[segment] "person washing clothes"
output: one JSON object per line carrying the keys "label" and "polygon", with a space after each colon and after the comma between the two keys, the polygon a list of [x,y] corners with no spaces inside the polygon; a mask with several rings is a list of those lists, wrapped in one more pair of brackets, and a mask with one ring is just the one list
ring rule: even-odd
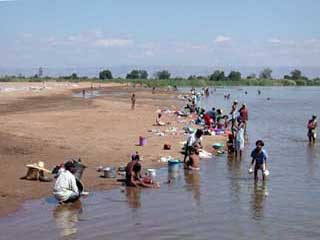
{"label": "person washing clothes", "polygon": [[64,168],[59,169],[58,177],[54,186],[53,190],[53,194],[60,204],[64,203],[68,203],[77,201],[80,197],[80,193],[77,185],[76,178],[73,173],[75,172],[75,167],[73,162],[69,161],[64,164]]}
{"label": "person washing clothes", "polygon": [[198,150],[198,149],[202,148],[202,142],[201,144],[203,132],[201,129],[197,129],[196,133],[190,134],[188,138],[185,146],[184,159],[184,163],[185,163],[187,158],[190,154],[191,149],[194,148]]}

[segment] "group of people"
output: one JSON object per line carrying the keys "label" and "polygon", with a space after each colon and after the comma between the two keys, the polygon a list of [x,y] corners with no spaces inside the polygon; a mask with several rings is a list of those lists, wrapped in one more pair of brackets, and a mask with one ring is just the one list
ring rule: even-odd
{"label": "group of people", "polygon": [[[245,144],[245,139],[249,115],[248,108],[245,103],[240,106],[237,100],[234,101],[228,114],[224,114],[222,109],[217,109],[214,107],[210,110],[206,112],[197,105],[194,100],[198,94],[192,88],[191,93],[192,96],[188,103],[187,108],[191,105],[197,115],[195,122],[197,124],[203,125],[203,128],[196,131],[188,136],[184,151],[184,161],[186,168],[193,169],[199,169],[200,166],[199,161],[199,153],[202,149],[201,139],[203,135],[208,133],[211,134],[215,132],[224,132],[227,136],[226,151],[227,149],[229,155],[234,156],[241,159]],[[268,156],[266,150],[263,149],[265,143],[261,140],[257,140],[255,149],[254,149],[251,154],[252,159],[251,166],[252,171],[256,180],[258,179],[258,171],[261,170],[263,180],[268,175],[267,162]],[[310,129],[314,127],[313,121],[310,125]],[[225,98],[229,98],[231,97],[225,94]]]}
{"label": "group of people", "polygon": [[[214,132],[214,130],[223,131],[228,135],[226,146],[229,155],[241,158],[245,143],[245,137],[249,113],[245,103],[239,108],[238,100],[233,102],[229,115],[223,114],[223,110],[214,108],[206,112],[197,104],[201,95],[192,89],[186,108],[191,114],[196,113],[198,117],[196,123],[203,125],[203,127],[198,129],[192,133],[188,135],[186,143],[184,147],[184,157],[183,161],[185,169],[194,170],[200,170],[200,160],[199,153],[203,150],[202,141],[203,135],[209,132]],[[75,167],[73,161],[68,161],[62,166],[57,173],[57,179],[53,189],[54,196],[62,203],[74,202],[80,198],[83,188],[75,176]],[[143,174],[141,161],[138,151],[131,156],[131,160],[127,165],[125,169],[125,185],[131,187],[137,187],[158,188],[160,185],[149,176]],[[264,181],[269,174],[267,163],[268,157],[267,151],[264,148],[264,141],[258,140],[255,147],[252,151],[250,156],[252,157],[249,173],[254,173],[254,179],[258,181],[258,172],[261,171],[262,178]],[[317,118],[314,114],[307,124],[309,143],[315,143],[316,139]],[[159,126],[163,126],[167,124],[161,121],[162,114],[158,113],[155,123]],[[134,93],[131,98],[133,110],[135,106],[135,94]],[[204,94],[209,93],[209,89],[204,89]]]}

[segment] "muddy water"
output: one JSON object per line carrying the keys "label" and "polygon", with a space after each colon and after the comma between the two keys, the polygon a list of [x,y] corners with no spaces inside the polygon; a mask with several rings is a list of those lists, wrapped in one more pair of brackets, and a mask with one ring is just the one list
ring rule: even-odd
{"label": "muddy water", "polygon": [[[309,146],[306,136],[306,122],[313,112],[320,114],[320,88],[263,88],[260,97],[255,88],[247,88],[248,96],[242,89],[233,89],[219,89],[209,98],[204,100],[203,105],[222,107],[229,110],[232,100],[237,99],[240,103],[245,101],[249,107],[250,115],[249,130],[249,139],[243,159],[239,161],[222,156],[202,161],[200,173],[193,173],[182,170],[168,173],[167,169],[157,170],[157,176],[162,183],[173,178],[172,184],[163,184],[159,190],[116,189],[111,191],[93,193],[78,204],[70,207],[61,207],[51,198],[28,202],[16,213],[9,217],[0,220],[0,239],[166,239],[320,239],[320,192],[319,188],[320,178],[320,145]],[[268,181],[255,183],[247,172],[249,161],[248,156],[257,138],[264,139],[270,158],[270,177]],[[231,92],[231,99],[225,101],[222,94],[227,91]]]}

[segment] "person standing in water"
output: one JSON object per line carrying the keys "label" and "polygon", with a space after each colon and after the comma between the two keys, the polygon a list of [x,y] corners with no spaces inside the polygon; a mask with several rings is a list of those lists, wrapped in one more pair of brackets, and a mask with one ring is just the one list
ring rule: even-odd
{"label": "person standing in water", "polygon": [[263,149],[264,145],[264,143],[262,140],[258,140],[257,142],[256,140],[256,147],[251,153],[252,160],[251,163],[251,169],[252,169],[254,165],[254,178],[256,182],[258,179],[258,171],[260,170],[262,173],[263,180],[267,179],[266,178],[267,172],[266,164],[268,157],[268,156],[267,152]]}
{"label": "person standing in water", "polygon": [[236,120],[237,110],[238,105],[238,101],[236,99],[233,103],[230,113],[231,119],[231,131],[233,132]]}
{"label": "person standing in water", "polygon": [[316,135],[317,121],[317,117],[318,116],[314,115],[311,117],[313,118],[308,121],[308,133],[309,143],[315,143],[316,139]]}
{"label": "person standing in water", "polygon": [[136,97],[134,93],[133,93],[131,97],[131,109],[134,110],[135,109]]}
{"label": "person standing in water", "polygon": [[242,153],[244,149],[245,140],[244,137],[244,131],[245,133],[244,126],[244,125],[245,124],[241,123],[240,124],[237,131],[236,136],[236,145],[235,143],[236,147],[235,156],[237,158],[239,152],[239,156],[241,160],[242,157]]}
{"label": "person standing in water", "polygon": [[248,109],[246,105],[247,104],[243,104],[239,111],[239,117],[241,122],[243,123],[244,127],[244,133],[246,134],[247,125],[248,117]]}

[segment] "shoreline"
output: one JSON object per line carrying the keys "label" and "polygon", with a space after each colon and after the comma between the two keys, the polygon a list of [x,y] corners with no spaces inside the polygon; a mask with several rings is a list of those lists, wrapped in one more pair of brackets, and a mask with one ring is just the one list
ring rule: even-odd
{"label": "shoreline", "polygon": [[[0,172],[3,180],[0,184],[0,218],[5,217],[18,210],[25,201],[37,199],[50,195],[53,182],[49,183],[22,180],[18,179],[26,173],[25,164],[44,161],[46,167],[50,169],[61,162],[70,157],[81,157],[83,164],[88,167],[84,173],[83,180],[86,191],[103,191],[113,189],[122,184],[113,179],[104,179],[99,177],[101,173],[96,172],[97,166],[124,166],[130,159],[130,153],[137,151],[144,157],[143,164],[145,168],[159,168],[167,165],[159,162],[160,157],[170,155],[177,158],[181,158],[179,142],[186,140],[184,134],[178,135],[169,135],[161,138],[147,131],[154,128],[166,129],[166,127],[156,127],[152,126],[155,120],[156,110],[160,108],[174,108],[179,109],[181,103],[177,98],[177,93],[163,90],[158,91],[154,95],[149,88],[133,88],[117,84],[102,84],[101,91],[103,95],[95,98],[87,99],[72,96],[75,92],[79,92],[83,89],[90,89],[90,83],[81,83],[71,88],[59,90],[54,89],[47,92],[21,92],[7,93],[0,96],[3,103],[0,107],[0,122],[2,126],[0,133],[0,158],[2,165]],[[174,126],[180,129],[184,122],[179,122],[177,117],[169,114],[164,119],[173,123],[169,126]],[[137,96],[137,105],[135,111],[131,110],[130,96],[133,91]],[[147,137],[148,141],[145,147],[136,146],[140,135]],[[213,140],[219,141],[219,137],[205,137],[204,145],[210,146]],[[174,146],[172,150],[168,151],[162,149],[163,143],[169,143]]]}

